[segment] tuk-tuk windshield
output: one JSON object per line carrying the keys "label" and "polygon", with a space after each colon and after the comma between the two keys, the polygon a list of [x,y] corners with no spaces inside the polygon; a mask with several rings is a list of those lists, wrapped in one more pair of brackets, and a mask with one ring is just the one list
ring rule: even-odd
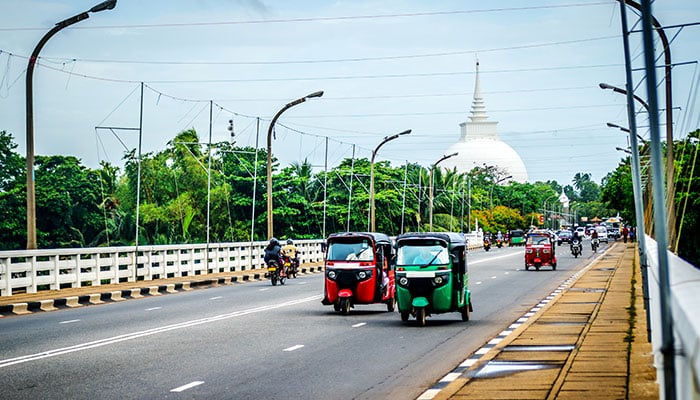
{"label": "tuk-tuk windshield", "polygon": [[329,244],[327,259],[329,261],[374,261],[374,253],[372,245],[368,239],[355,238],[351,240],[334,241]]}
{"label": "tuk-tuk windshield", "polygon": [[397,252],[397,265],[441,265],[448,264],[450,260],[449,256],[449,252],[443,243],[439,241],[432,241],[428,242],[418,242],[408,243],[404,245],[400,245]]}
{"label": "tuk-tuk windshield", "polygon": [[529,245],[547,245],[551,244],[550,241],[550,237],[545,235],[528,235],[527,242],[525,242]]}

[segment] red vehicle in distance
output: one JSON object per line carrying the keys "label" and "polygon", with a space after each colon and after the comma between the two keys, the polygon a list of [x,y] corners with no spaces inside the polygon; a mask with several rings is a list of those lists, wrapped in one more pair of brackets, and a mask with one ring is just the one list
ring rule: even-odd
{"label": "red vehicle in distance", "polygon": [[535,230],[528,233],[525,243],[526,248],[525,255],[525,269],[528,270],[532,267],[539,271],[542,266],[551,266],[552,270],[556,270],[557,262],[554,244],[555,240],[549,232],[542,230]]}

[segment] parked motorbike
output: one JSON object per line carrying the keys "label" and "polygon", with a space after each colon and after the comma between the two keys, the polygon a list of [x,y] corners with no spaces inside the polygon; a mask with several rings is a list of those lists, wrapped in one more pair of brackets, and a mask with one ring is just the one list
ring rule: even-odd
{"label": "parked motorbike", "polygon": [[577,241],[573,241],[571,245],[571,251],[572,255],[576,258],[580,255],[582,254],[582,245],[580,241],[576,240]]}
{"label": "parked motorbike", "polygon": [[272,286],[276,286],[278,282],[282,285],[284,285],[286,278],[286,276],[283,269],[284,267],[280,262],[273,260],[268,263],[268,275],[270,279]]}
{"label": "parked motorbike", "polygon": [[490,239],[486,238],[484,238],[483,242],[483,246],[485,251],[489,251],[491,246]]}
{"label": "parked motorbike", "polygon": [[591,241],[592,250],[593,252],[597,252],[597,250],[599,247],[599,239],[597,238],[593,238]]}

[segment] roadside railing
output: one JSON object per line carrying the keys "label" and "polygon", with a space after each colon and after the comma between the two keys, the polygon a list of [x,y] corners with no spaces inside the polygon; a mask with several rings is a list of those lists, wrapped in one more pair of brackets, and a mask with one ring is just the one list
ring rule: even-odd
{"label": "roadside railing", "polygon": [[[0,251],[0,296],[10,296],[14,293],[35,293],[42,290],[54,290],[146,280],[203,275],[215,273],[240,271],[264,267],[263,254],[267,242],[234,242],[236,243],[195,244],[145,246],[83,248]],[[322,240],[296,240],[295,245],[299,251],[300,263],[323,262]]]}
{"label": "roadside railing", "polygon": [[[675,345],[675,386],[678,399],[700,399],[700,311],[700,270],[668,251],[670,290],[669,304],[673,321],[673,330]],[[648,266],[648,281],[652,345],[659,383],[663,385],[664,370],[663,365],[661,329],[658,252],[657,243],[650,237],[646,235],[646,255]]]}

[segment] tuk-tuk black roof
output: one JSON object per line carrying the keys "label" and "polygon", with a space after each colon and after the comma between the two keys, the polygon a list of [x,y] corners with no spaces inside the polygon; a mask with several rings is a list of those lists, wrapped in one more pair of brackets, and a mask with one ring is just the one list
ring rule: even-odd
{"label": "tuk-tuk black roof", "polygon": [[466,240],[462,234],[454,232],[422,232],[418,233],[410,232],[399,235],[396,240],[397,244],[402,240],[411,239],[420,239],[431,238],[443,240],[447,242],[451,246],[466,246]]}
{"label": "tuk-tuk black roof", "polygon": [[333,233],[329,235],[328,239],[340,238],[363,237],[370,237],[375,243],[392,244],[389,236],[383,233],[375,232],[340,232],[336,233]]}

